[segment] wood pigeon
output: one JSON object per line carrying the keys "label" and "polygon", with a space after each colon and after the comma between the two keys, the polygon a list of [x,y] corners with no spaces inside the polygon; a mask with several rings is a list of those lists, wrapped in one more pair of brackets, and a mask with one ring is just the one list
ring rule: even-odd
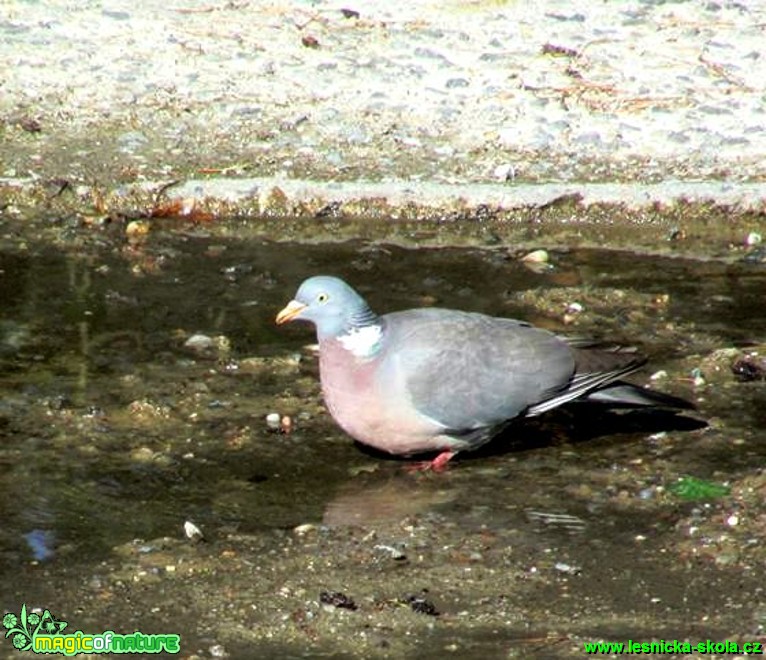
{"label": "wood pigeon", "polygon": [[694,408],[687,401],[618,380],[640,368],[647,360],[632,352],[564,338],[522,321],[441,308],[423,308],[377,315],[354,289],[338,277],[316,276],[303,281],[295,297],[276,317],[277,324],[300,319],[315,324],[319,343],[320,380],[326,404],[335,421],[355,440],[392,454],[406,456],[431,451],[440,453],[427,466],[439,472],[457,452],[477,449],[517,417],[535,416],[579,398],[615,406],[659,406],[671,408]]}

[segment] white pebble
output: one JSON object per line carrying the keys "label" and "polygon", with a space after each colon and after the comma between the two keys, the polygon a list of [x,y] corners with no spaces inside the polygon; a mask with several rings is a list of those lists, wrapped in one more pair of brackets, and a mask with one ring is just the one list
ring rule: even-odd
{"label": "white pebble", "polygon": [[184,531],[186,536],[191,540],[197,541],[202,540],[204,536],[201,530],[197,525],[190,521],[184,521]]}
{"label": "white pebble", "polygon": [[212,657],[219,658],[223,658],[228,656],[228,653],[223,645],[219,644],[215,644],[209,648],[209,652]]}
{"label": "white pebble", "polygon": [[266,415],[265,419],[267,427],[273,430],[279,430],[281,425],[281,415],[277,412],[272,412]]}
{"label": "white pebble", "polygon": [[531,252],[522,257],[522,261],[526,262],[539,263],[547,263],[549,260],[549,255],[547,251],[543,249],[539,249]]}
{"label": "white pebble", "polygon": [[200,351],[210,349],[214,344],[213,338],[203,334],[198,333],[193,335],[187,339],[184,345],[187,348]]}
{"label": "white pebble", "polygon": [[734,514],[731,514],[726,520],[726,524],[729,526],[733,527],[738,525],[739,520],[738,515]]}
{"label": "white pebble", "polygon": [[757,232],[750,232],[746,238],[746,245],[750,246],[759,245],[762,241],[762,235]]}

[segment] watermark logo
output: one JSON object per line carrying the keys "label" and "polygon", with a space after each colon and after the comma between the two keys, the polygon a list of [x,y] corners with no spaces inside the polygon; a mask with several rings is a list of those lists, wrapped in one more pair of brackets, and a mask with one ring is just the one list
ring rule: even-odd
{"label": "watermark logo", "polygon": [[89,634],[79,630],[72,633],[63,633],[69,622],[57,619],[47,609],[41,614],[37,612],[28,612],[24,603],[19,614],[7,613],[3,616],[2,622],[6,631],[5,638],[10,639],[14,647],[20,651],[29,651],[46,654],[52,653],[73,656],[82,653],[180,653],[180,634],[145,634],[137,631],[126,635],[108,631],[96,634]]}
{"label": "watermark logo", "polygon": [[28,613],[24,603],[19,616],[12,613],[6,613],[3,617],[3,625],[7,630],[5,635],[6,639],[10,637],[15,648],[21,651],[31,650],[35,636],[40,633],[52,636],[60,634],[68,625],[66,621],[56,620],[47,608],[42,615],[35,612]]}

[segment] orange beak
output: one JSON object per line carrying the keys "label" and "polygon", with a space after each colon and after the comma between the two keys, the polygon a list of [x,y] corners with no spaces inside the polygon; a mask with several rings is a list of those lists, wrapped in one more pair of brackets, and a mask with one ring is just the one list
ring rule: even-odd
{"label": "orange beak", "polygon": [[303,311],[308,306],[295,300],[292,300],[279,312],[275,320],[276,324],[279,325],[291,321]]}

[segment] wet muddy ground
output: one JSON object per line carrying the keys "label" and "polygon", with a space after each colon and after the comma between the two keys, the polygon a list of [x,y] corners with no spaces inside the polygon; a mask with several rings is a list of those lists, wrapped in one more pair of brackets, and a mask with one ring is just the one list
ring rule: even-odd
{"label": "wet muddy ground", "polygon": [[[0,607],[45,607],[75,630],[181,634],[182,657],[404,657],[433,658],[582,657],[584,640],[764,640],[766,627],[764,535],[766,531],[766,384],[763,380],[766,272],[761,260],[731,251],[696,259],[590,248],[549,249],[548,265],[533,269],[502,241],[477,241],[473,246],[418,249],[374,240],[316,244],[268,241],[232,222],[224,232],[189,225],[125,236],[74,225],[61,242],[19,240],[6,225],[0,258],[1,334],[0,483]],[[304,277],[318,273],[337,273],[359,288],[377,312],[434,304],[526,319],[562,333],[589,335],[634,345],[653,359],[635,380],[696,402],[696,414],[623,413],[573,406],[511,429],[478,456],[465,456],[442,474],[410,474],[404,462],[366,453],[337,428],[322,407],[310,327],[276,328],[272,320]],[[266,424],[270,412],[291,418],[289,434]],[[204,541],[192,542],[183,534],[186,520],[203,530]],[[694,498],[692,476],[710,488],[707,497]],[[0,645],[1,657],[16,657],[9,643]]]}

